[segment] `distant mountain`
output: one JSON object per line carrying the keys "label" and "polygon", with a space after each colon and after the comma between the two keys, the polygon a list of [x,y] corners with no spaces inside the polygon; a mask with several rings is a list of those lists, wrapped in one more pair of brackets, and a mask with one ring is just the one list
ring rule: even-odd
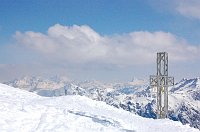
{"label": "distant mountain", "polygon": [[[151,94],[153,93],[146,81],[139,79],[134,79],[130,82],[124,83],[103,83],[94,80],[90,81],[82,81],[82,82],[57,79],[53,80],[49,79],[45,79],[34,77],[24,77],[26,78],[19,79],[5,83],[11,86],[17,87],[31,91],[35,92],[40,95],[45,96],[53,96],[76,95],[80,95],[85,96],[98,101],[103,101],[110,105],[114,106],[118,108],[126,110],[146,118],[156,118],[156,105],[155,96]],[[196,78],[192,79],[183,79],[179,82],[175,84],[175,86],[169,88],[169,118],[173,120],[182,122],[184,124],[190,124],[190,126],[200,129],[200,78]]]}
{"label": "distant mountain", "polygon": [[65,86],[69,81],[67,78],[63,77],[54,76],[49,78],[50,79],[46,79],[41,77],[37,77],[25,76],[25,77],[18,79],[17,79],[7,82],[4,83],[14,87],[25,89],[29,91],[35,91],[41,89],[50,89],[48,90],[57,89]]}

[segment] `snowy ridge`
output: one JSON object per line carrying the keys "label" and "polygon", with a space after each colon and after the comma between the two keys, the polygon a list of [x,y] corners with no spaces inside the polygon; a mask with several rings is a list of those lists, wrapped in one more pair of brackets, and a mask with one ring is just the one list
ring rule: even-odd
{"label": "snowy ridge", "polygon": [[[154,96],[151,96],[151,91],[148,83],[143,80],[135,79],[130,82],[124,83],[114,83],[106,84],[96,81],[89,81],[77,82],[73,81],[69,82],[69,81],[64,83],[62,87],[58,88],[52,88],[47,85],[43,88],[39,88],[30,84],[25,87],[19,83],[15,83],[20,81],[25,82],[23,81],[27,79],[21,79],[10,82],[6,84],[8,84],[15,87],[19,87],[25,89],[29,88],[30,89],[34,89],[33,91],[40,95],[49,97],[54,96],[76,95],[80,95],[85,96],[98,101],[103,101],[110,105],[120,109],[123,109],[132,113],[139,115],[143,117],[152,118],[156,118],[156,107],[155,100]],[[183,79],[173,87],[170,88],[169,95],[169,118],[175,121],[179,121],[184,124],[188,124],[192,127],[198,128],[200,131],[200,86],[200,78],[195,78],[193,79]],[[53,83],[58,84],[60,87],[60,82],[65,82],[60,80]],[[41,78],[40,81],[34,84],[41,83]],[[52,79],[48,82],[52,83]],[[46,79],[43,80],[47,81]]]}
{"label": "snowy ridge", "polygon": [[88,132],[106,131],[123,132],[147,132],[151,131],[158,132],[197,132],[197,129],[191,128],[187,125],[182,125],[181,123],[172,121],[167,119],[165,120],[156,120],[144,118],[138,116],[130,113],[123,110],[117,109],[103,102],[95,101],[85,97],[81,96],[74,96],[48,97],[42,97],[33,93],[18,89],[2,84],[0,84],[0,103],[1,101],[0,110],[0,131],[34,131],[38,132],[43,131],[68,131],[75,132],[73,131]]}

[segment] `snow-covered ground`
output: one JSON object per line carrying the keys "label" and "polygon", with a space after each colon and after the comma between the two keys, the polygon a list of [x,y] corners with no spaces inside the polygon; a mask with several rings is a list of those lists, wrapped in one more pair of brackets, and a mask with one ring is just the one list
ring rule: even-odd
{"label": "snow-covered ground", "polygon": [[86,131],[87,132],[107,131],[105,132],[111,131],[118,132],[116,131],[133,132],[196,132],[200,130],[189,127],[189,125],[183,125],[179,122],[175,122],[167,119],[159,120],[150,119],[141,117],[130,113],[126,111],[112,107],[103,102],[97,101],[92,100],[86,97],[76,95],[76,96],[68,95],[70,96],[50,97],[42,97],[33,93],[29,92],[2,84],[0,84],[0,131],[19,132],[24,132],[51,131],[61,131],[65,132],[67,131],[74,132],[78,131],[82,132]]}

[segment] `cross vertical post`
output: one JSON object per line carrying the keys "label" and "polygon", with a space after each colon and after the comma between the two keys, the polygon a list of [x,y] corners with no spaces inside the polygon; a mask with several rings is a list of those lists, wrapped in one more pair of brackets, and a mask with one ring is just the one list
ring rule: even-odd
{"label": "cross vertical post", "polygon": [[157,118],[159,119],[163,118],[167,118],[168,114],[168,87],[174,85],[174,78],[172,77],[168,77],[168,53],[166,52],[161,52],[157,53],[157,75],[151,75],[150,78],[150,84],[151,88],[153,87],[157,87],[156,91],[157,95],[157,101],[156,99],[157,105]]}

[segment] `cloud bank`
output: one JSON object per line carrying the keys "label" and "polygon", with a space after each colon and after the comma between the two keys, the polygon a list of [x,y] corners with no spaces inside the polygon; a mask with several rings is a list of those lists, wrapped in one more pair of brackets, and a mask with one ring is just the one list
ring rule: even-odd
{"label": "cloud bank", "polygon": [[30,31],[26,32],[22,32],[16,31],[15,38],[18,44],[22,46],[32,50],[39,54],[47,60],[54,62],[60,62],[64,61],[73,64],[81,64],[92,63],[109,64],[119,66],[127,66],[149,64],[154,62],[155,57],[155,53],[160,51],[164,51],[168,52],[170,56],[170,60],[175,61],[182,61],[193,60],[199,57],[199,47],[192,45],[188,44],[184,39],[179,38],[174,35],[170,33],[160,31],[156,32],[140,31],[108,36],[103,36],[99,34],[87,25],[78,26],[78,25],[69,26],[65,26],[57,24],[48,29],[47,34]]}
{"label": "cloud bank", "polygon": [[198,74],[198,70],[195,70],[194,66],[198,67],[199,63],[198,63],[200,56],[199,54],[200,50],[199,46],[190,44],[182,38],[179,38],[173,34],[161,31],[154,32],[142,31],[136,31],[128,33],[111,35],[101,35],[90,27],[86,25],[80,25],[67,26],[56,24],[48,28],[47,33],[35,32],[31,31],[23,32],[17,31],[14,35],[13,44],[0,48],[0,58],[2,61],[0,65],[0,80],[2,81],[9,80],[27,75],[40,76],[47,76],[58,75],[67,76],[72,79],[78,79],[82,80],[89,79],[96,79],[105,81],[114,80],[129,80],[134,76],[144,78],[148,78],[149,74],[154,74],[156,69],[156,53],[165,51],[169,53],[170,69],[177,76],[188,75],[192,76]]}

